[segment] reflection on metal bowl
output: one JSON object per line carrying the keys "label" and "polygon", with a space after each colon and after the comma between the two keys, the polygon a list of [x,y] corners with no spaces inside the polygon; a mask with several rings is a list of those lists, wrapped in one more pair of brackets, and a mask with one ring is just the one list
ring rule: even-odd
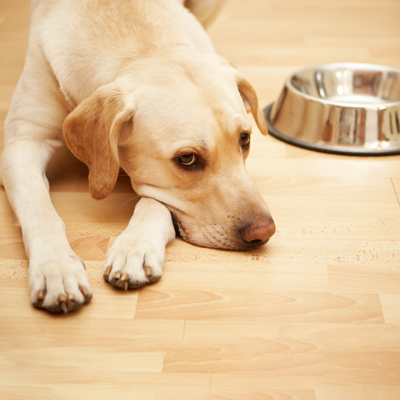
{"label": "reflection on metal bowl", "polygon": [[271,135],[288,143],[305,148],[330,153],[353,155],[389,155],[400,154],[400,69],[370,64],[345,63],[341,64],[326,64],[303,69],[288,77],[278,100],[264,109],[268,128]]}

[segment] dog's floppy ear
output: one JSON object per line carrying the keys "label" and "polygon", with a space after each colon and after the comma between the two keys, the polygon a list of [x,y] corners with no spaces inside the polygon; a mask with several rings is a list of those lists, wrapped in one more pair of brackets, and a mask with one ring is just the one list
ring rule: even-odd
{"label": "dog's floppy ear", "polygon": [[63,125],[64,137],[70,149],[79,159],[87,164],[89,168],[89,187],[92,197],[99,200],[108,196],[112,191],[116,183],[119,171],[118,142],[120,134],[124,124],[133,118],[134,112],[134,107],[126,107],[120,90],[113,83],[100,88],[91,96],[85,100],[71,113],[66,118]]}
{"label": "dog's floppy ear", "polygon": [[264,115],[258,104],[258,99],[254,89],[250,83],[240,74],[236,74],[236,80],[239,91],[244,103],[245,108],[248,113],[251,112],[256,123],[260,131],[264,135],[268,135],[268,130],[266,124]]}
{"label": "dog's floppy ear", "polygon": [[258,99],[254,89],[248,81],[238,70],[235,64],[227,60],[220,56],[220,60],[223,65],[230,67],[233,71],[238,89],[241,96],[243,100],[245,108],[248,113],[251,112],[256,123],[260,131],[263,135],[267,135],[268,131],[265,120],[264,115],[258,104]]}

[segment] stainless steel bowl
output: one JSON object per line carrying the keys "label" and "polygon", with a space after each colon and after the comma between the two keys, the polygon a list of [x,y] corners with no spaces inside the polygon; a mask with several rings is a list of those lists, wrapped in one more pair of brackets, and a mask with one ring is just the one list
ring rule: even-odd
{"label": "stainless steel bowl", "polygon": [[329,64],[314,66],[297,71],[287,79],[278,100],[264,109],[268,128],[271,135],[288,143],[305,148],[330,153],[353,155],[389,155],[400,154],[400,69],[370,64],[344,63],[342,64]]}

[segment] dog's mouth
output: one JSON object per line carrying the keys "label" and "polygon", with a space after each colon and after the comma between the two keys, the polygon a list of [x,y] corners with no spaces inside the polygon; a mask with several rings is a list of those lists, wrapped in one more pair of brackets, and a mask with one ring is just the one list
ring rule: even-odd
{"label": "dog's mouth", "polygon": [[251,242],[247,242],[242,239],[240,233],[240,228],[236,229],[236,234],[234,238],[230,238],[222,228],[222,230],[214,225],[210,226],[207,230],[207,227],[200,228],[200,230],[204,229],[203,238],[199,240],[199,238],[194,238],[179,221],[175,212],[170,211],[175,231],[176,237],[181,239],[189,243],[202,247],[226,250],[245,251],[253,250],[267,243],[269,239],[263,240],[255,240]]}
{"label": "dog's mouth", "polygon": [[171,211],[171,215],[174,228],[175,232],[177,238],[182,238],[180,227],[179,223],[174,213],[172,212]]}

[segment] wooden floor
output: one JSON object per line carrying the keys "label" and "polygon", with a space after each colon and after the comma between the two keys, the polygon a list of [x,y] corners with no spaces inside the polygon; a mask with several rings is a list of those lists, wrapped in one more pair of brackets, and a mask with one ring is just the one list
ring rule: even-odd
{"label": "wooden floor", "polygon": [[[0,399],[203,400],[400,400],[400,157],[365,158],[325,155],[295,148],[258,133],[254,135],[248,170],[270,206],[278,228],[277,234],[267,245],[257,251],[240,253],[199,248],[176,239],[168,248],[164,276],[159,283],[138,291],[120,293],[104,283],[101,270],[106,251],[128,222],[134,206],[133,194],[125,177],[121,177],[113,194],[104,201],[97,202],[87,193],[87,170],[65,151],[49,170],[53,202],[65,222],[71,246],[86,262],[94,292],[91,304],[70,315],[51,315],[33,308],[29,302],[27,279],[28,264],[21,237],[3,189],[0,191]],[[300,67],[318,63],[348,61],[380,63],[400,67],[400,0],[229,0],[222,14],[209,31],[218,52],[239,66],[256,88],[263,107],[275,100],[286,76]],[[2,126],[23,64],[27,38],[29,3],[25,0],[0,0],[0,122]]]}

